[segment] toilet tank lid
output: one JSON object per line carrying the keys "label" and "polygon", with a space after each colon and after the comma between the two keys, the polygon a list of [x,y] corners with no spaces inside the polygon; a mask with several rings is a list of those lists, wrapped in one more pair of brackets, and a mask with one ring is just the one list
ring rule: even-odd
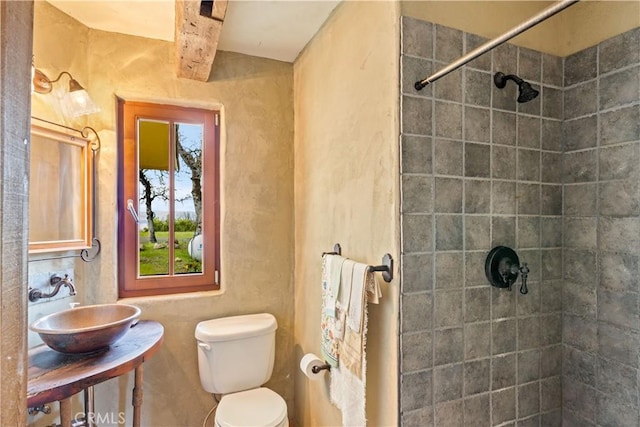
{"label": "toilet tank lid", "polygon": [[203,341],[210,342],[225,341],[238,339],[267,334],[277,330],[277,322],[274,316],[268,313],[257,313],[259,314],[244,315],[214,319],[203,321],[197,324],[195,331],[195,338]]}

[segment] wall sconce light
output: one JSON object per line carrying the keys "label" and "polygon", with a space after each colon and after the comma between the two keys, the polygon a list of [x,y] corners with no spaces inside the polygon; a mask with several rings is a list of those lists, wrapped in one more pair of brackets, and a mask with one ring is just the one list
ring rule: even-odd
{"label": "wall sconce light", "polygon": [[62,76],[66,74],[69,78],[69,89],[62,99],[63,106],[71,117],[76,117],[99,112],[100,108],[96,106],[85,89],[72,77],[70,73],[64,71],[59,74],[56,79],[51,80],[39,69],[33,70],[33,78],[32,80],[34,92],[45,94],[52,92],[53,84],[60,80]]}

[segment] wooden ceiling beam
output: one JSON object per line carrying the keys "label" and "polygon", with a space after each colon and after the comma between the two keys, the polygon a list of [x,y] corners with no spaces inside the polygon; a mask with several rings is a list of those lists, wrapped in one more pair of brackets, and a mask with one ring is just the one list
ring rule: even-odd
{"label": "wooden ceiling beam", "polygon": [[229,0],[215,0],[213,6],[213,10],[212,17],[215,19],[223,21],[225,17],[228,1]]}
{"label": "wooden ceiling beam", "polygon": [[202,1],[192,0],[176,0],[176,16],[175,43],[177,76],[200,81],[207,81],[210,74],[218,43],[227,6],[227,0]]}

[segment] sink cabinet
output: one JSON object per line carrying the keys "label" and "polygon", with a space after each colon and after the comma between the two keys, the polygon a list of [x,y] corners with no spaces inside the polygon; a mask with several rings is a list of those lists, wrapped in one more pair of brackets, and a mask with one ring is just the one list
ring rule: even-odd
{"label": "sink cabinet", "polygon": [[72,419],[70,397],[87,388],[135,370],[135,377],[133,393],[133,427],[139,427],[142,401],[143,363],[151,357],[161,346],[164,334],[164,328],[159,322],[148,321],[140,321],[126,333],[127,334],[114,344],[102,350],[87,354],[66,354],[55,351],[44,345],[30,349],[28,357],[28,372],[27,401],[28,407],[35,407],[56,401],[60,403],[61,426],[70,427]]}

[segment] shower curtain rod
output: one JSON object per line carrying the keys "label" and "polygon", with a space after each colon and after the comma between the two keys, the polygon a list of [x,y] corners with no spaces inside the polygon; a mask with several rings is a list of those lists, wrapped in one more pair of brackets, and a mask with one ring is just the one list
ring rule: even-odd
{"label": "shower curtain rod", "polygon": [[428,77],[415,83],[414,86],[416,90],[420,90],[429,84],[457,69],[479,56],[505,42],[563,10],[578,2],[580,0],[562,0],[553,4],[528,20],[522,23],[496,38],[485,43]]}

